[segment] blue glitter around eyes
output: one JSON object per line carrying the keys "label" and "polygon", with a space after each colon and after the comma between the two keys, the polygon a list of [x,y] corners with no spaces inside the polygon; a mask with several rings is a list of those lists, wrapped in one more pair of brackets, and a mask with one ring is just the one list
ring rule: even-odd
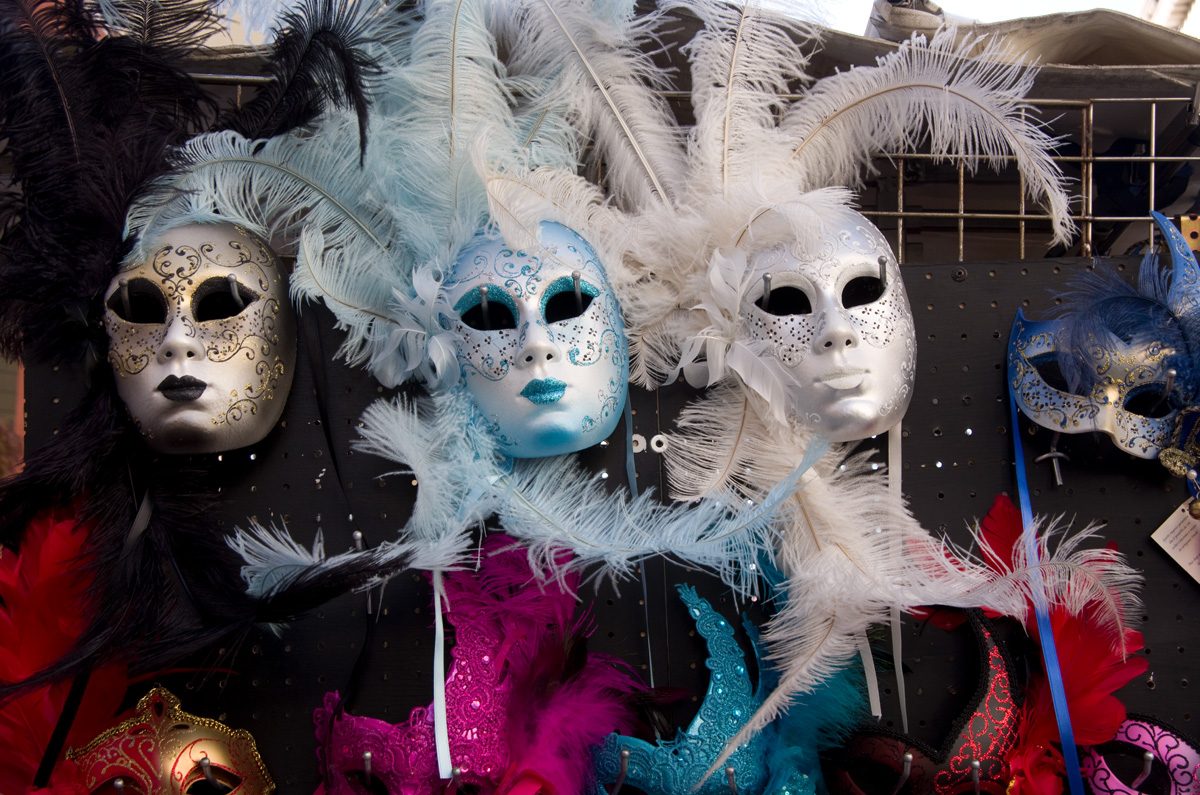
{"label": "blue glitter around eyes", "polygon": [[[574,279],[568,275],[557,279],[548,286],[543,293],[540,302],[540,314],[544,318],[548,301],[556,295],[566,292],[574,293]],[[580,292],[594,299],[600,296],[600,289],[581,277],[580,282]]]}
{"label": "blue glitter around eyes", "polygon": [[[501,286],[493,284],[487,284],[488,290],[488,301],[504,305],[509,309],[514,319],[520,316],[517,306],[514,300]],[[455,304],[454,309],[460,319],[467,312],[482,304],[482,297],[479,286],[467,291]]]}

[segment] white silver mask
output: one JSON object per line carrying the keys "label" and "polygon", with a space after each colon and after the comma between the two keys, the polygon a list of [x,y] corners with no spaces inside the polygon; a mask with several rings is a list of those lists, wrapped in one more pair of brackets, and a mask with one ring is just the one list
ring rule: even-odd
{"label": "white silver mask", "polygon": [[555,222],[543,222],[539,228],[540,249],[535,252],[515,251],[497,236],[480,235],[461,252],[443,289],[454,311],[450,329],[459,334],[458,357],[464,381],[504,453],[516,458],[546,457],[578,451],[599,443],[614,431],[624,406],[628,381],[628,349],[621,311],[599,257],[589,243],[572,230]]}
{"label": "white silver mask", "polygon": [[769,342],[795,381],[789,403],[797,413],[797,420],[833,442],[861,440],[890,429],[902,418],[911,399],[915,374],[916,345],[913,318],[896,259],[882,233],[862,215],[848,212],[843,223],[827,227],[819,241],[804,241],[804,245],[779,244],[750,254],[750,268],[761,280],[747,294],[741,311],[750,340]]}
{"label": "white silver mask", "polygon": [[287,285],[274,254],[262,240],[234,224],[192,224],[168,231],[146,249],[152,252],[145,261],[125,264],[106,291],[104,322],[109,339],[109,361],[116,377],[118,393],[150,447],[160,452],[181,454],[221,452],[246,446],[262,440],[280,419],[291,385],[296,357],[295,321],[287,297]]}

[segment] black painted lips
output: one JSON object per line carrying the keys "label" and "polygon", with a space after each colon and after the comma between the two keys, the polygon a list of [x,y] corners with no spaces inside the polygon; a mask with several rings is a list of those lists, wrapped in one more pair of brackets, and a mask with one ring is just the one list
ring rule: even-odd
{"label": "black painted lips", "polygon": [[157,390],[170,400],[178,402],[186,402],[198,399],[207,387],[206,382],[191,376],[181,376],[169,375],[157,386]]}

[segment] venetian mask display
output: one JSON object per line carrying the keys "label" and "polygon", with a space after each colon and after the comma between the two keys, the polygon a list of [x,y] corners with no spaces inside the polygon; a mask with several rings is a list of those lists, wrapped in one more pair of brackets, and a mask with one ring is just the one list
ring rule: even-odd
{"label": "venetian mask display", "polygon": [[162,688],[155,688],[139,701],[135,715],[92,741],[82,749],[68,751],[67,758],[78,769],[88,793],[125,793],[129,795],[192,795],[221,792],[231,795],[268,795],[276,790],[249,733],[243,730],[234,731],[216,721],[195,716],[180,710],[178,698]]}
{"label": "venetian mask display", "polygon": [[535,251],[515,250],[496,234],[479,234],[459,255],[444,290],[454,315],[450,328],[459,335],[458,358],[466,386],[504,452],[515,458],[547,457],[578,451],[599,443],[613,431],[623,410],[628,380],[628,348],[620,309],[599,257],[589,243],[571,229],[555,222],[542,222],[539,231],[540,247]]}
{"label": "venetian mask display", "polygon": [[1026,416],[1046,429],[1067,433],[1103,432],[1123,451],[1139,458],[1158,459],[1179,477],[1197,464],[1197,449],[1190,433],[1179,433],[1200,388],[1193,363],[1197,348],[1196,321],[1200,314],[1200,268],[1186,241],[1170,221],[1155,212],[1155,221],[1168,246],[1171,268],[1163,273],[1155,257],[1144,261],[1136,288],[1113,273],[1085,274],[1075,285],[1061,317],[1043,321],[1028,320],[1019,309],[1011,331],[1007,372],[1015,402]]}
{"label": "venetian mask display", "polygon": [[115,374],[118,392],[139,430],[155,451],[180,454],[221,452],[250,445],[263,439],[280,419],[290,389],[296,359],[296,332],[285,279],[276,258],[263,240],[234,224],[191,224],[168,231],[146,249],[152,253],[143,261],[125,264],[105,293],[104,325],[109,338],[109,361]]}
{"label": "venetian mask display", "polygon": [[825,225],[818,240],[777,244],[751,253],[748,264],[760,280],[747,294],[741,311],[749,340],[768,343],[793,379],[789,403],[797,420],[835,443],[863,439],[891,429],[904,415],[912,396],[915,371],[916,346],[913,319],[897,261],[882,233],[862,215],[848,210],[835,222]]}

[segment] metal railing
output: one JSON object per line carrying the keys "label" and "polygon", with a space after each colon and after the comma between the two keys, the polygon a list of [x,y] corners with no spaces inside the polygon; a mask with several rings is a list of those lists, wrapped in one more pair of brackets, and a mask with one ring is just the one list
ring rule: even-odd
{"label": "metal railing", "polygon": [[[1150,242],[1156,233],[1149,214],[1155,208],[1158,170],[1162,164],[1200,163],[1200,153],[1188,155],[1159,155],[1159,107],[1166,105],[1196,115],[1195,96],[1160,97],[1065,99],[1031,99],[1028,103],[1039,109],[1078,114],[1078,155],[1055,155],[1052,159],[1061,166],[1076,165],[1079,170],[1078,194],[1074,197],[1072,218],[1078,226],[1080,254],[1088,257],[1094,253],[1094,233],[1096,224],[1146,222]],[[1051,215],[1030,209],[1025,179],[1017,172],[1012,209],[992,211],[967,211],[966,193],[969,187],[964,159],[957,158],[957,181],[954,208],[941,210],[911,209],[905,206],[906,166],[909,162],[938,160],[952,162],[956,159],[911,152],[885,155],[878,160],[895,164],[895,211],[864,205],[862,213],[869,217],[895,220],[897,256],[902,265],[905,261],[905,237],[919,221],[956,221],[958,262],[966,261],[966,239],[969,223],[1006,224],[1015,234],[1018,259],[1026,260],[1028,252],[1028,225],[1035,222],[1049,224]],[[1101,163],[1147,164],[1149,175],[1147,209],[1143,216],[1095,215],[1096,165]],[[1117,155],[1097,155],[1095,151],[1096,109],[1101,106],[1139,104],[1146,105],[1146,125],[1143,136],[1148,143],[1147,154]],[[235,101],[240,105],[244,88],[260,87],[271,80],[263,76],[239,74],[198,73],[191,75],[201,84],[236,88]],[[665,92],[666,99],[686,102],[690,96],[684,92]],[[878,197],[883,198],[885,188],[882,181],[875,183]],[[1011,163],[1015,157],[1005,156],[996,159]]]}
{"label": "metal railing", "polygon": [[[1147,222],[1148,240],[1154,240],[1155,229],[1149,214],[1157,204],[1156,191],[1160,164],[1200,163],[1200,153],[1188,155],[1159,155],[1159,107],[1165,104],[1192,113],[1194,97],[1175,97],[1106,98],[1100,97],[1082,100],[1054,99],[1032,99],[1029,103],[1042,109],[1058,109],[1079,114],[1078,141],[1081,153],[1077,155],[1056,155],[1052,158],[1061,166],[1074,163],[1079,169],[1078,195],[1074,198],[1072,218],[1079,227],[1080,255],[1091,256],[1094,252],[1094,232],[1097,224]],[[863,209],[864,214],[871,217],[896,219],[897,256],[904,262],[906,223],[923,219],[956,220],[958,261],[965,261],[967,221],[1015,222],[1018,258],[1024,260],[1027,256],[1027,227],[1030,222],[1050,222],[1049,214],[1029,210],[1029,196],[1023,175],[1017,179],[1013,211],[967,211],[965,165],[962,158],[957,158],[957,177],[956,208],[952,210],[913,210],[905,207],[906,163],[915,160],[940,160],[953,162],[956,158],[937,158],[929,154],[892,154],[885,159],[896,163],[895,210]],[[1101,163],[1145,164],[1148,169],[1147,208],[1145,215],[1095,215],[1096,165]],[[1097,155],[1095,151],[1096,110],[1100,105],[1139,104],[1146,105],[1146,124],[1144,134],[1148,148],[1146,154],[1116,155]],[[1011,162],[1016,158],[1007,156],[999,159]],[[877,184],[881,197],[884,185]]]}

